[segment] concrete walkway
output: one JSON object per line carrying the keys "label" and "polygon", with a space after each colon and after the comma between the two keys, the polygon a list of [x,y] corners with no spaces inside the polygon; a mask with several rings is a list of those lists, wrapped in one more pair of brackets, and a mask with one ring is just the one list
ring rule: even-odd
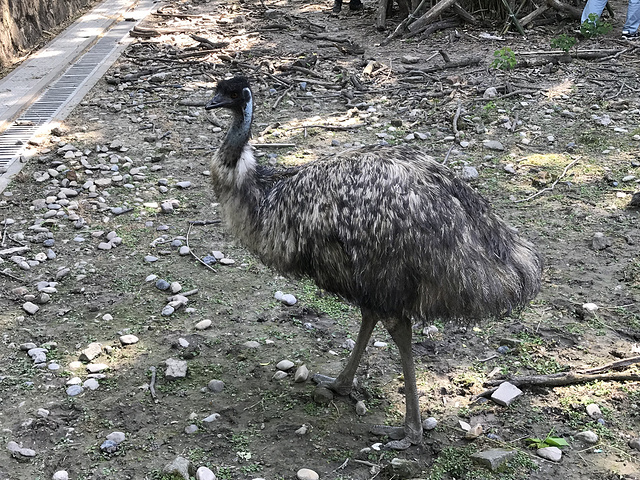
{"label": "concrete walkway", "polygon": [[77,62],[86,54],[101,45],[100,52],[107,52],[87,74],[85,78],[78,79],[77,84],[71,90],[71,94],[57,105],[54,116],[57,121],[62,120],[115,61],[132,38],[128,35],[129,31],[153,9],[155,0],[106,0],[83,16],[39,51],[33,54],[7,76],[0,80],[0,151],[0,167],[6,171],[0,178],[0,193],[6,188],[9,177],[20,170],[23,162],[16,160],[23,159],[23,151],[7,147],[16,144],[26,144],[30,137],[38,134],[51,125],[39,124],[21,134],[20,125],[14,124],[27,109],[37,105],[39,99]]}

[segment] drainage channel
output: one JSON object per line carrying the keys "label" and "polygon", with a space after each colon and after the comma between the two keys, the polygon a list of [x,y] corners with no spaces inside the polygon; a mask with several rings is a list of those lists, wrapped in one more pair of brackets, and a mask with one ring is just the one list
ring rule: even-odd
{"label": "drainage channel", "polygon": [[[29,140],[43,131],[51,122],[63,120],[111,65],[126,46],[129,32],[137,22],[121,20],[112,27],[84,54],[76,61],[49,87],[5,130],[0,135],[0,172],[8,171],[12,165],[20,164],[19,160],[24,154]],[[136,7],[135,11],[139,13],[139,21],[152,11],[154,0],[142,0]],[[5,182],[0,182],[0,192],[9,180],[2,178]]]}

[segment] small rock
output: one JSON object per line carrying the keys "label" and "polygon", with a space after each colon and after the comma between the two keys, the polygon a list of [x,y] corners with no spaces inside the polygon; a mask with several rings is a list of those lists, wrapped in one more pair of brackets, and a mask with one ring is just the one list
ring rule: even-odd
{"label": "small rock", "polygon": [[175,309],[174,307],[170,305],[167,305],[162,309],[161,314],[163,316],[168,316],[172,315],[175,311]]}
{"label": "small rock", "polygon": [[39,311],[40,307],[35,304],[31,302],[25,302],[22,307],[28,314],[33,315]]}
{"label": "small rock", "polygon": [[460,176],[461,179],[467,181],[475,179],[479,177],[479,174],[476,168],[472,166],[464,166],[462,169]]}
{"label": "small rock", "polygon": [[276,365],[277,370],[287,371],[291,369],[295,365],[294,363],[286,359],[281,361]]}
{"label": "small rock", "polygon": [[295,431],[295,434],[298,435],[306,435],[308,431],[308,429],[307,425],[303,425]]}
{"label": "small rock", "polygon": [[118,445],[117,443],[111,440],[105,440],[100,446],[100,450],[107,453],[113,453],[117,451]]}
{"label": "small rock", "polygon": [[508,382],[503,382],[493,394],[491,395],[491,399],[496,403],[503,406],[508,406],[518,397],[524,393],[514,385]]}
{"label": "small rock", "polygon": [[374,342],[373,346],[377,348],[384,348],[388,346],[388,343],[386,342],[381,341],[377,341],[375,342]]}
{"label": "small rock", "polygon": [[296,475],[297,475],[298,480],[319,480],[319,475],[315,471],[308,469],[304,468],[299,470],[298,470]]}
{"label": "small rock", "polygon": [[488,87],[483,94],[483,98],[485,99],[492,98],[496,97],[498,94],[497,89],[494,87]]}
{"label": "small rock", "polygon": [[194,424],[189,424],[191,425],[186,426],[184,430],[185,433],[188,434],[192,434],[197,432],[198,430],[198,426]]}
{"label": "small rock", "polygon": [[277,370],[279,371],[276,371],[272,378],[278,381],[283,379],[287,377],[288,376],[286,372],[281,370]]}
{"label": "small rock", "polygon": [[[190,254],[190,248],[187,246],[181,246],[178,251],[180,256],[185,256]],[[203,468],[202,466],[201,468]]]}
{"label": "small rock", "polygon": [[586,406],[586,411],[589,416],[595,419],[598,419],[602,417],[602,413],[598,405],[593,403]]}
{"label": "small rock", "polygon": [[598,305],[594,303],[586,303],[582,305],[582,308],[586,311],[590,313],[593,313],[599,309]]}
{"label": "small rock", "polygon": [[260,347],[260,343],[256,341],[248,341],[243,344],[244,346],[245,347],[249,349],[256,349]]}
{"label": "small rock", "polygon": [[174,380],[186,377],[187,373],[188,365],[186,360],[183,360],[170,358],[165,361],[166,368],[165,375],[166,380]]}
{"label": "small rock", "polygon": [[294,375],[294,382],[297,383],[301,383],[307,381],[307,380],[309,376],[309,371],[306,365],[301,365],[296,371]]}
{"label": "small rock", "polygon": [[87,371],[91,373],[98,373],[103,371],[109,369],[109,366],[105,364],[101,363],[97,363],[95,364],[88,364],[86,367]]}
{"label": "small rock", "polygon": [[43,408],[39,408],[37,412],[37,415],[42,418],[46,418],[49,416],[50,412],[49,410]]}
{"label": "small rock", "polygon": [[599,439],[597,434],[591,431],[584,431],[575,435],[576,438],[590,444],[595,444],[597,443]]}
{"label": "small rock", "polygon": [[428,431],[432,430],[436,428],[438,423],[436,419],[434,417],[430,417],[423,420],[422,424],[424,431]]}
{"label": "small rock", "polygon": [[70,385],[66,390],[67,395],[70,396],[76,396],[80,394],[84,391],[83,387],[79,385]]}
{"label": "small rock", "polygon": [[173,281],[175,282],[171,282],[170,287],[171,292],[175,294],[181,291],[182,289],[181,283]]}
{"label": "small rock", "polygon": [[52,480],[69,480],[69,476],[68,472],[64,470],[60,470],[60,471],[55,472],[52,477]]}
{"label": "small rock", "polygon": [[220,419],[221,415],[218,413],[214,413],[210,415],[203,419],[203,422],[210,423]]}
{"label": "small rock", "polygon": [[212,325],[212,321],[208,319],[206,319],[199,322],[195,325],[195,328],[198,330],[203,330],[207,329]]}
{"label": "small rock", "polygon": [[164,291],[169,289],[171,285],[170,283],[163,279],[158,279],[155,284],[156,288],[162,291]]}
{"label": "small rock", "polygon": [[86,348],[82,350],[79,356],[80,361],[89,362],[99,356],[102,352],[102,344],[95,342],[91,342]]}
{"label": "small rock", "polygon": [[612,245],[612,242],[610,238],[605,236],[603,232],[595,232],[592,238],[592,248],[598,251],[603,250]]}
{"label": "small rock", "polygon": [[406,459],[393,458],[389,465],[390,472],[394,478],[399,478],[404,479],[415,478],[421,471],[420,465],[417,461],[405,460]]}
{"label": "small rock", "polygon": [[99,386],[99,384],[97,380],[93,378],[88,378],[82,385],[82,386],[91,390],[96,390]]}
{"label": "small rock", "polygon": [[225,386],[224,382],[220,380],[214,379],[209,382],[207,386],[210,391],[215,393],[219,393],[222,392]]}
{"label": "small rock", "polygon": [[202,466],[197,469],[196,474],[195,476],[196,480],[216,480],[216,477],[214,473],[208,468],[204,466]]}
{"label": "small rock", "polygon": [[496,140],[491,140],[487,139],[483,141],[483,146],[488,149],[490,150],[499,151],[504,151],[505,149],[502,143]]}
{"label": "small rock", "polygon": [[562,455],[562,451],[557,447],[553,446],[551,447],[547,447],[541,448],[536,451],[537,455],[548,460],[555,462],[560,462]]}
{"label": "small rock", "polygon": [[356,402],[355,409],[357,415],[362,416],[366,414],[367,412],[367,408],[363,400],[358,400],[360,401]]}
{"label": "small rock", "polygon": [[640,451],[640,438],[634,438],[628,442],[629,447],[634,449]]}
{"label": "small rock", "polygon": [[316,403],[323,404],[329,404],[333,399],[333,392],[329,389],[322,386],[318,386],[314,389],[313,398]]}
{"label": "small rock", "polygon": [[122,335],[119,339],[122,345],[131,345],[137,343],[138,343],[139,339],[137,336],[130,334],[125,334],[127,335]]}
{"label": "small rock", "polygon": [[120,444],[124,441],[126,437],[124,433],[116,431],[111,433],[106,436],[106,439],[114,442],[119,445]]}
{"label": "small rock", "polygon": [[515,456],[517,450],[492,449],[472,454],[471,457],[473,461],[488,468],[492,471],[496,471],[506,462]]}
{"label": "small rock", "polygon": [[194,468],[189,460],[184,457],[178,456],[170,463],[166,465],[163,469],[163,473],[170,475],[176,475],[181,477],[185,480],[190,480],[190,476],[194,473]]}

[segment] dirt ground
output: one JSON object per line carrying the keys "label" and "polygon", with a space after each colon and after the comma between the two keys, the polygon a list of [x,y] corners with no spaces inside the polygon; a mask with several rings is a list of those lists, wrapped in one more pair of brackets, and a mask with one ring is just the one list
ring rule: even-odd
{"label": "dirt ground", "polygon": [[[410,476],[426,479],[640,479],[639,453],[627,444],[640,436],[640,382],[606,379],[558,387],[530,387],[508,408],[475,396],[485,390],[484,382],[516,375],[548,374],[595,367],[640,354],[640,278],[638,210],[629,206],[640,175],[640,87],[638,45],[619,37],[626,3],[615,1],[611,33],[581,41],[570,51],[611,51],[599,59],[554,62],[546,55],[554,38],[575,35],[576,24],[561,20],[527,29],[527,39],[490,22],[451,28],[426,37],[380,45],[388,33],[375,30],[375,9],[329,15],[330,3],[265,1],[266,7],[257,2],[193,1],[167,4],[142,24],[161,35],[138,38],[58,130],[30,147],[37,152],[0,198],[0,249],[30,247],[20,255],[29,261],[48,250],[43,241],[52,235],[55,256],[23,270],[5,254],[0,277],[0,479],[50,478],[58,470],[68,470],[71,479],[162,479],[162,468],[179,455],[214,471],[218,479],[293,479],[300,468],[314,469],[322,479],[400,478],[389,466],[393,458],[411,460],[420,468]],[[332,155],[359,144],[408,142],[465,175],[474,167],[480,176],[469,180],[511,224],[538,246],[545,260],[543,289],[529,307],[509,318],[465,326],[435,321],[436,330],[415,326],[414,348],[423,417],[436,417],[439,426],[424,435],[424,444],[399,453],[371,447],[384,440],[369,434],[371,424],[400,424],[404,413],[401,368],[396,348],[383,328],[377,328],[358,373],[368,413],[358,416],[353,399],[337,398],[329,404],[315,403],[313,383],[274,378],[277,363],[285,358],[314,372],[337,374],[343,366],[358,327],[358,311],[309,283],[285,278],[262,265],[216,223],[190,225],[191,220],[217,220],[217,205],[207,179],[208,161],[224,134],[228,115],[212,116],[202,108],[219,79],[237,72],[250,76],[258,105],[252,132],[261,162],[282,165],[298,164]],[[66,393],[70,377],[89,378],[72,364],[92,341],[102,343],[103,353],[93,361],[108,365],[98,388],[73,397]],[[470,453],[491,448],[518,449],[515,458],[495,474],[469,461]],[[186,306],[166,317],[167,296],[146,279],[151,275],[182,285],[182,292],[195,290]],[[540,459],[524,439],[549,435],[567,440],[560,463]],[[47,362],[57,362],[61,369],[36,368],[20,345],[29,342],[48,348]],[[208,267],[177,250],[186,244],[201,259],[218,250],[235,263]],[[165,378],[165,359],[185,359],[189,363],[186,379]],[[127,436],[114,453],[100,451],[106,436],[117,430]],[[13,458],[5,446],[12,440],[37,452],[34,458]],[[509,58],[493,54],[506,46],[515,52],[516,68],[504,70],[490,66]],[[52,214],[46,214],[62,186],[79,191]],[[481,437],[468,441],[459,421],[484,427]],[[97,247],[111,230],[123,241],[107,251]],[[57,282],[49,300],[39,297],[37,282]],[[289,307],[273,299],[276,291],[293,294],[299,302]],[[575,435],[589,429],[599,436],[597,445],[585,444]],[[602,412],[600,421],[588,415],[585,406],[596,403]],[[213,378],[226,384],[219,394],[206,389]],[[25,301],[42,302],[34,315],[23,311]],[[118,338],[128,332],[140,342],[124,347]],[[155,402],[150,392],[151,367],[156,367]],[[74,145],[79,153],[64,157],[63,145]],[[462,66],[445,65],[440,50]],[[212,327],[198,331],[196,323],[210,319]],[[638,375],[638,366],[630,365],[623,372]],[[594,313],[582,307],[587,302],[599,306]],[[199,43],[189,35],[203,37],[214,44]],[[203,420],[215,412],[221,415],[211,423]],[[483,141],[500,141],[502,151]],[[493,86],[498,96],[482,97]]]}

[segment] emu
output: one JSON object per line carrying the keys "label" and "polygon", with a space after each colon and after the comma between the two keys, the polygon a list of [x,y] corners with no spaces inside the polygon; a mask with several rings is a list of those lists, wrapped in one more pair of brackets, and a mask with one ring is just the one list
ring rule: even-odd
{"label": "emu", "polygon": [[445,167],[419,151],[404,147],[369,146],[326,161],[318,161],[296,168],[278,170],[257,164],[248,141],[254,112],[253,95],[247,78],[238,76],[218,83],[215,95],[206,105],[205,109],[226,108],[232,112],[232,124],[211,163],[212,184],[222,208],[222,216],[231,232],[266,264],[287,275],[311,277],[319,287],[336,294],[361,308],[362,321],[355,346],[342,372],[336,378],[317,376],[323,384],[342,396],[349,394],[361,358],[376,324],[381,321],[399,349],[405,381],[406,413],[403,427],[390,427],[383,431],[393,439],[386,446],[402,450],[422,441],[422,429],[412,352],[412,319],[474,319],[505,314],[531,300],[540,288],[542,260],[532,244],[523,239],[491,210],[487,201]]}

